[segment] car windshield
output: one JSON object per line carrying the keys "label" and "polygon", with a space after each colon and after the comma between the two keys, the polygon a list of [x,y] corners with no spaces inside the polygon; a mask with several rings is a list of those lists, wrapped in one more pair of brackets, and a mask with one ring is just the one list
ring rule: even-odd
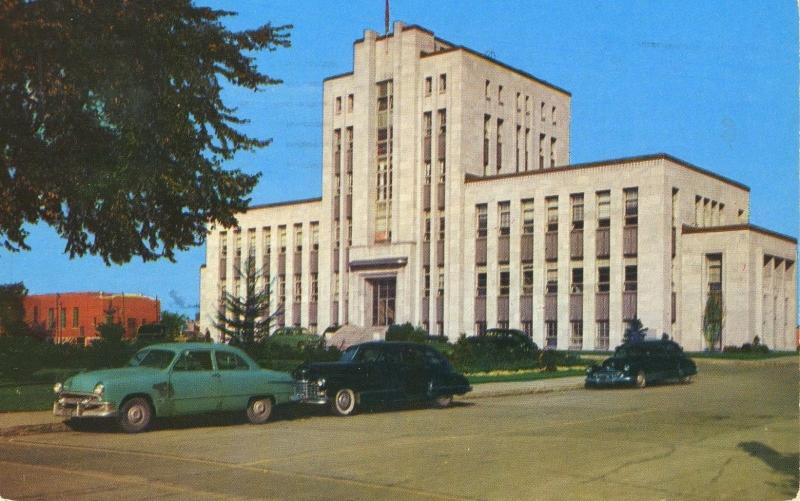
{"label": "car windshield", "polygon": [[348,362],[353,361],[356,354],[358,350],[358,346],[351,346],[344,351],[340,357],[340,361],[344,362]]}
{"label": "car windshield", "polygon": [[166,350],[151,349],[149,350],[143,350],[135,354],[129,362],[128,366],[137,367],[148,367],[162,369],[167,368],[175,356],[174,352]]}
{"label": "car windshield", "polygon": [[643,348],[640,346],[620,346],[615,352],[614,356],[619,358],[626,357],[641,356],[643,353]]}

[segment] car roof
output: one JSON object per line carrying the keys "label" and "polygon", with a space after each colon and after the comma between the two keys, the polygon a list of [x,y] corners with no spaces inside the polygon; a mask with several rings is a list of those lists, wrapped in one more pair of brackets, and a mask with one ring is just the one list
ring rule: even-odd
{"label": "car roof", "polygon": [[369,341],[350,346],[349,348],[357,347],[376,346],[406,346],[421,347],[426,347],[427,345],[405,341]]}
{"label": "car roof", "polygon": [[210,349],[239,350],[226,344],[216,343],[192,342],[188,342],[186,343],[161,343],[149,345],[141,349],[165,349],[173,351],[180,351],[188,349],[201,349],[205,350]]}

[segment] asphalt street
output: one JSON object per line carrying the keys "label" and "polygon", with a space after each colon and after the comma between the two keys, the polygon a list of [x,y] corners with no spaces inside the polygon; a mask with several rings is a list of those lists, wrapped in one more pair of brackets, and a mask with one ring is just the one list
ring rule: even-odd
{"label": "asphalt street", "polygon": [[343,419],[312,411],[286,410],[266,425],[254,426],[230,416],[161,422],[154,431],[129,436],[103,427],[92,431],[49,433],[0,439],[0,496],[11,499],[212,499],[668,499],[791,499],[798,491],[798,369],[794,364],[763,366],[701,364],[701,375],[691,385],[669,384],[638,390],[581,390],[457,401],[451,409],[376,409]]}

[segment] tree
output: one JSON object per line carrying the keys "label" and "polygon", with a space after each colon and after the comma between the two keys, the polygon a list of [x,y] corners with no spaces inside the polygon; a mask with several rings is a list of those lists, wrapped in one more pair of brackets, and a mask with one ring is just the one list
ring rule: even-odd
{"label": "tree", "polygon": [[274,311],[270,313],[271,284],[264,281],[259,285],[258,277],[262,274],[260,269],[256,269],[253,257],[247,257],[243,271],[239,266],[234,266],[234,273],[244,278],[245,292],[244,296],[239,296],[226,291],[223,294],[215,326],[222,334],[236,344],[247,346],[269,337],[273,319],[284,312],[281,305]]}
{"label": "tree", "polygon": [[21,281],[17,283],[0,284],[0,334],[11,335],[23,335],[29,333],[29,328],[24,319],[24,309],[23,302],[28,293],[27,289]]}
{"label": "tree", "polygon": [[717,293],[710,293],[708,296],[703,317],[703,335],[710,350],[717,349],[717,344],[721,342],[721,336],[724,319],[724,314],[721,294]]}
{"label": "tree", "polygon": [[104,311],[106,317],[104,322],[97,325],[96,329],[102,341],[112,343],[121,341],[124,335],[125,331],[124,327],[119,323],[114,321],[113,315],[117,311],[112,307],[108,307],[110,308]]}
{"label": "tree", "polygon": [[623,343],[634,342],[638,342],[642,340],[645,336],[644,332],[645,330],[641,321],[641,320],[636,317],[634,317],[628,324],[623,334]]}
{"label": "tree", "polygon": [[168,338],[173,339],[181,335],[185,329],[189,318],[182,314],[168,311],[161,311],[161,324],[164,328],[164,332]]}
{"label": "tree", "polygon": [[0,1],[0,243],[10,251],[28,250],[26,225],[42,222],[54,228],[66,242],[65,250],[71,256],[98,255],[107,263],[123,263],[138,255],[144,260],[174,259],[174,253],[204,242],[207,222],[235,225],[234,214],[248,207],[247,197],[260,177],[236,170],[224,171],[221,165],[237,153],[267,146],[270,141],[250,137],[235,128],[247,122],[221,99],[223,81],[255,91],[281,82],[258,70],[253,53],[290,46],[289,26],[264,25],[247,31],[229,31],[220,20],[235,13],[194,6],[190,0],[127,2],[98,0]]}

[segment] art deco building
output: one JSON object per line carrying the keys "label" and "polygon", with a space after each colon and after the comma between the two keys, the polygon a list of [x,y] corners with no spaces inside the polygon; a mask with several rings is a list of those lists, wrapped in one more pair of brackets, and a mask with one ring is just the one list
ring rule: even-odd
{"label": "art deco building", "polygon": [[665,154],[570,165],[570,92],[457,44],[439,39],[426,29],[397,22],[387,36],[369,30],[355,43],[353,71],[324,80],[322,198],[254,206],[238,217],[238,228],[210,228],[205,265],[201,269],[201,328],[212,330],[222,290],[244,292],[239,266],[249,254],[272,286],[273,307],[284,305],[277,324],[303,326],[319,332],[331,325],[343,325],[341,331],[379,336],[387,324],[410,322],[452,339],[496,326],[518,328],[530,334],[539,346],[586,350],[614,348],[621,340],[626,322],[636,318],[656,333],[667,333],[691,351],[703,349],[703,316],[708,295],[721,294],[724,307],[723,345],[751,342],[757,334],[770,348],[793,349],[796,320],[796,240],[749,224],[749,187]]}

